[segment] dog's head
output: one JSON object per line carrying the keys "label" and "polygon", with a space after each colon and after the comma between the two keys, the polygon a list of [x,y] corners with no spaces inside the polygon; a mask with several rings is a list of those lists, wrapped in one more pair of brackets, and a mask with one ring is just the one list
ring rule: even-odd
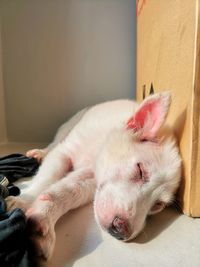
{"label": "dog's head", "polygon": [[96,172],[97,183],[98,183],[94,204],[95,216],[100,226],[105,230],[118,239],[129,240],[135,237],[143,229],[147,215],[158,213],[167,205],[172,201],[175,192],[179,184],[181,173],[181,161],[175,140],[171,132],[164,130],[163,124],[167,115],[170,103],[170,93],[160,93],[149,97],[142,102],[133,116],[127,120],[126,125],[120,129],[114,129],[106,141],[97,161]]}

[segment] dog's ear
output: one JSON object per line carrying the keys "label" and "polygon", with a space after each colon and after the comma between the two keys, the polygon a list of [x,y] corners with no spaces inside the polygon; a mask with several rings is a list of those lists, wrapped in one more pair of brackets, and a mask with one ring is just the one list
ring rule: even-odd
{"label": "dog's ear", "polygon": [[155,138],[157,132],[165,120],[166,116],[168,112],[171,100],[171,96],[169,92],[163,92],[165,93],[161,93],[155,94],[146,98],[140,105],[135,114],[128,120],[127,125],[127,129],[131,130],[135,133],[137,132],[139,135],[140,139],[144,139],[149,140]]}
{"label": "dog's ear", "polygon": [[164,209],[166,205],[165,204],[164,202],[160,201],[158,202],[156,202],[149,212],[148,215],[153,215],[157,213],[158,213]]}

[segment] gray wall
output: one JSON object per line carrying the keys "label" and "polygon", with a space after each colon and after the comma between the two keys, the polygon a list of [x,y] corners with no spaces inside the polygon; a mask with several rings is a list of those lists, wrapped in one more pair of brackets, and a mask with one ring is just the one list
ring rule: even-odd
{"label": "gray wall", "polygon": [[85,106],[107,100],[122,98],[134,98],[135,75],[135,0],[26,0],[2,0],[0,5],[2,30],[3,71],[7,128],[7,133],[9,141],[28,142],[45,142],[51,139],[57,127],[78,110]]}
{"label": "gray wall", "polygon": [[4,93],[3,86],[3,76],[2,61],[2,57],[1,40],[1,24],[0,26],[0,144],[6,142],[6,128],[5,111]]}

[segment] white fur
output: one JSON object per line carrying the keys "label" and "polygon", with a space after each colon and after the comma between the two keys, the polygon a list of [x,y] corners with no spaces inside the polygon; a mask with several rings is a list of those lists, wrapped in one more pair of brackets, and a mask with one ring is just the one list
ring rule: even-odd
{"label": "white fur", "polygon": [[[124,240],[132,239],[143,229],[147,215],[155,213],[161,210],[171,201],[180,181],[181,161],[173,135],[163,127],[158,131],[155,138],[146,142],[138,141],[138,134],[131,131],[126,125],[129,118],[141,107],[136,102],[128,100],[117,100],[97,105],[81,112],[66,124],[61,127],[53,143],[44,150],[31,150],[27,154],[43,160],[42,164],[30,187],[23,193],[21,198],[8,197],[7,202],[9,207],[18,206],[24,209],[33,233],[38,233],[32,236],[32,240],[36,247],[39,255],[47,259],[51,256],[55,242],[55,236],[54,227],[57,220],[65,213],[72,209],[85,204],[93,200],[95,194],[94,207],[96,220],[103,229],[107,231],[116,217],[123,222],[128,229]],[[169,94],[165,93],[149,97],[150,101],[161,100],[159,128],[164,121],[168,110],[170,101]],[[147,181],[138,180],[138,162],[148,173]],[[147,121],[148,127],[149,123],[149,117]]]}

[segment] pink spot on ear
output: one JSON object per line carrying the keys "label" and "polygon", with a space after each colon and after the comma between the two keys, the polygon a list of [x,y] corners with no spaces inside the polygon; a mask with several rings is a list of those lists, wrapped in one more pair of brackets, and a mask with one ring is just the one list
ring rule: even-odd
{"label": "pink spot on ear", "polygon": [[51,199],[49,195],[47,194],[43,194],[39,195],[38,199],[44,201],[50,201]]}
{"label": "pink spot on ear", "polygon": [[152,125],[154,125],[158,119],[160,114],[158,102],[160,101],[158,100],[156,100],[150,103],[147,103],[138,113],[138,115],[136,112],[136,120],[139,120],[142,126],[144,126],[145,122],[145,118],[146,120],[149,113],[151,116]]}
{"label": "pink spot on ear", "polygon": [[127,123],[127,129],[131,129],[134,130],[135,133],[139,128],[139,125],[136,125],[135,118],[134,116],[130,118]]}
{"label": "pink spot on ear", "polygon": [[150,140],[148,139],[154,137],[162,122],[164,118],[160,101],[160,99],[153,99],[153,100],[145,102],[139,109],[140,110],[136,111],[135,115],[128,120],[127,125],[127,129],[131,129],[135,132],[142,130],[141,134],[141,138],[143,139]]}

